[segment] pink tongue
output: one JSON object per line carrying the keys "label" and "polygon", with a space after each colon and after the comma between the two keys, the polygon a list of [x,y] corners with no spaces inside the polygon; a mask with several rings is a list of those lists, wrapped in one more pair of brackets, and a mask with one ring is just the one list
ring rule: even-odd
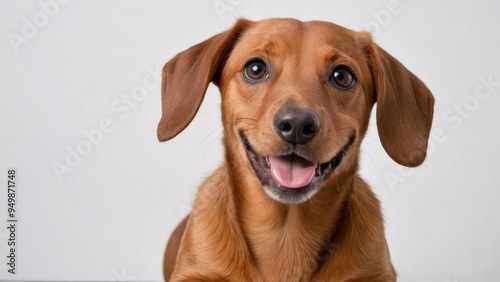
{"label": "pink tongue", "polygon": [[316,165],[298,156],[292,155],[286,156],[272,156],[268,157],[270,167],[272,176],[275,182],[284,187],[289,188],[300,188],[308,185],[314,176],[315,172]]}

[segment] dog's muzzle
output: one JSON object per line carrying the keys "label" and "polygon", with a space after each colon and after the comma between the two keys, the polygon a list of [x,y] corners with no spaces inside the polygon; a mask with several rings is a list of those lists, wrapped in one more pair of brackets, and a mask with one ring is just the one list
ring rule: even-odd
{"label": "dog's muzzle", "polygon": [[[288,154],[282,155],[260,156],[253,148],[244,133],[240,131],[240,136],[244,145],[248,159],[262,185],[267,195],[278,202],[289,204],[296,204],[304,202],[314,195],[325,178],[332,173],[341,162],[354,141],[354,137],[349,138],[348,142],[340,150],[331,160],[325,163],[316,163],[296,153],[295,149]],[[320,120],[316,113],[310,109],[285,106],[276,113],[274,120],[274,125],[277,135],[291,148],[295,148],[299,145],[304,146],[313,139],[318,133],[321,127]]]}

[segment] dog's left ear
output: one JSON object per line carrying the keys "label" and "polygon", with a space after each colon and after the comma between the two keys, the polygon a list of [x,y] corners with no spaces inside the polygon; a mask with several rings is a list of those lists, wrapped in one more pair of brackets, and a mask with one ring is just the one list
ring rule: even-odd
{"label": "dog's left ear", "polygon": [[407,69],[398,61],[384,50],[374,43],[368,33],[360,33],[360,42],[367,55],[373,78],[374,88],[376,96],[377,110],[376,114],[378,131],[384,149],[393,160],[402,165],[409,167],[414,167],[420,165],[426,157],[428,140],[432,122],[434,101],[432,94],[422,81]]}
{"label": "dog's left ear", "polygon": [[234,44],[243,31],[247,29],[251,21],[240,19],[230,30],[216,35],[211,38],[192,47],[178,54],[164,66],[162,76],[162,116],[158,126],[157,134],[159,141],[166,141],[171,139],[184,130],[193,119],[197,112],[203,100],[209,83],[213,82],[218,85],[220,73],[224,63],[232,49]]}

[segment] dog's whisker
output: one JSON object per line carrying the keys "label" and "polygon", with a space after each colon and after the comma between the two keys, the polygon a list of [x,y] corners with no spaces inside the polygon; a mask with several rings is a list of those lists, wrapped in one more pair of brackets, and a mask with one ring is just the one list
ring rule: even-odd
{"label": "dog's whisker", "polygon": [[372,157],[368,152],[361,148],[360,149],[361,153],[369,159],[371,164],[374,166],[372,167],[376,167],[376,164]]}
{"label": "dog's whisker", "polygon": [[380,139],[378,138],[376,138],[366,134],[365,134],[361,135],[362,140],[363,139],[366,139],[377,142],[378,143],[380,143]]}
{"label": "dog's whisker", "polygon": [[204,152],[202,156],[202,160],[204,159],[207,152],[211,145],[216,141],[222,139],[220,138],[222,135],[222,133],[219,134],[209,143]]}
{"label": "dog's whisker", "polygon": [[[217,128],[212,131],[201,140],[196,146],[194,150],[196,151],[201,144],[209,137],[216,132],[220,130],[223,130],[223,127],[221,126]],[[220,135],[221,134],[217,135],[220,136]]]}
{"label": "dog's whisker", "polygon": [[208,113],[203,111],[199,111],[199,113],[204,115],[212,117],[221,118],[221,115],[219,115]]}

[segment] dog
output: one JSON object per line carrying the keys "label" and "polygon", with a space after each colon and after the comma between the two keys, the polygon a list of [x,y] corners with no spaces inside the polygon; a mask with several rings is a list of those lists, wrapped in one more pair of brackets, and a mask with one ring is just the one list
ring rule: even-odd
{"label": "dog", "polygon": [[193,209],[174,231],[167,245],[164,262],[164,276],[167,281],[371,281],[396,281],[396,273],[392,265],[385,237],[380,203],[367,184],[357,175],[360,146],[367,129],[372,108],[376,102],[377,129],[384,149],[395,162],[408,167],[418,166],[425,160],[433,113],[434,97],[425,84],[398,61],[375,43],[368,32],[358,32],[327,22],[316,21],[304,22],[293,19],[270,19],[259,21],[239,19],[233,27],[176,55],[163,68],[162,93],[162,113],[157,132],[160,142],[172,139],[187,127],[197,113],[210,82],[220,89],[223,132],[224,162],[201,186],[194,201]]}

